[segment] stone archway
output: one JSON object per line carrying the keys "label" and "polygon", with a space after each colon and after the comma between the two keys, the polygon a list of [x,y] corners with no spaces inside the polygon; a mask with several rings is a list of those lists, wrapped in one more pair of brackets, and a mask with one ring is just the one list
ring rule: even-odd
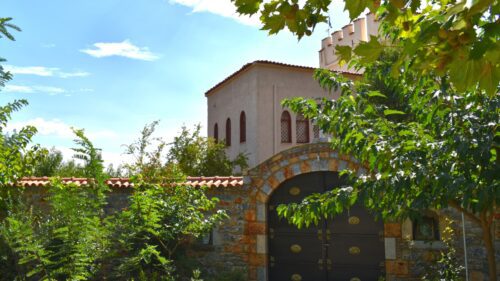
{"label": "stone archway", "polygon": [[319,143],[315,144],[309,144],[295,147],[279,153],[249,171],[244,180],[252,186],[252,195],[256,197],[257,201],[263,203],[267,203],[269,199],[270,194],[284,181],[298,175],[311,172],[324,171],[328,171],[339,172],[348,168],[356,171],[361,174],[366,172],[353,157],[345,155],[339,155],[339,153],[331,150],[329,144],[325,143]]}
{"label": "stone archway", "polygon": [[[342,155],[331,149],[329,143],[316,143],[297,146],[279,153],[250,170],[243,177],[245,191],[248,195],[248,203],[245,208],[243,230],[243,234],[240,240],[245,253],[243,257],[248,266],[248,280],[270,281],[269,276],[269,249],[268,245],[269,235],[268,216],[267,211],[269,201],[274,191],[284,182],[296,176],[314,172],[340,172],[346,169],[356,171],[358,175],[366,173],[366,169],[361,166],[358,161],[347,155]],[[385,246],[385,266],[387,273],[392,272],[403,274],[409,270],[407,262],[396,261],[396,241],[401,235],[401,226],[396,223],[384,223],[383,237]]]}
{"label": "stone archway", "polygon": [[325,171],[330,171],[339,172],[348,168],[364,174],[365,169],[360,167],[356,160],[346,155],[340,155],[331,149],[328,143],[316,143],[297,146],[279,153],[252,169],[244,176],[244,184],[249,187],[250,204],[248,207],[250,211],[246,212],[245,235],[243,240],[253,242],[255,246],[248,255],[249,275],[249,280],[268,281],[268,268],[269,264],[268,255],[268,238],[267,204],[273,191],[283,182],[296,176],[312,172]]}

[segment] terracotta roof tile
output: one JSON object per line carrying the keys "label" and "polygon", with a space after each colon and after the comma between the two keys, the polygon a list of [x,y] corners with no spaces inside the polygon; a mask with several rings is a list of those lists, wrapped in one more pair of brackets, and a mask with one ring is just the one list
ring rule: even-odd
{"label": "terracotta roof tile", "polygon": [[[205,92],[205,96],[207,96],[211,93],[216,89],[224,84],[233,78],[246,70],[252,66],[259,65],[257,64],[264,65],[271,65],[287,67],[302,69],[312,70],[316,69],[315,67],[303,66],[284,63],[277,62],[266,60],[257,60],[252,62],[248,63],[243,66],[238,70],[232,74],[227,77],[223,80],[215,85],[207,91]],[[360,74],[355,72],[347,71],[334,71],[338,73],[360,76]]]}
{"label": "terracotta roof tile", "polygon": [[[205,186],[210,187],[243,187],[243,177],[228,176],[226,177],[215,176],[213,177],[187,177],[185,184],[190,186],[197,187]],[[42,187],[50,185],[50,178],[46,177],[26,177],[17,182],[18,186],[29,187]],[[133,187],[134,184],[127,178],[111,178],[106,181],[107,185],[112,188],[128,188]],[[76,178],[61,178],[61,181],[66,184],[75,184],[79,186],[87,185],[93,179],[81,178]]]}

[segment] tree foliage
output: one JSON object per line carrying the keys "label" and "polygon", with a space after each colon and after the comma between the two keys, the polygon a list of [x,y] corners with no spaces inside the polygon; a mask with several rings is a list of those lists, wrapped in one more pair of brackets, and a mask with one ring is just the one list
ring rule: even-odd
{"label": "tree foliage", "polygon": [[215,210],[217,199],[206,197],[204,189],[181,185],[184,178],[183,171],[175,165],[163,162],[163,151],[166,144],[161,138],[154,138],[153,134],[158,121],[145,126],[141,133],[141,137],[135,142],[126,148],[136,161],[126,167],[135,173],[133,177],[134,187],[129,207],[118,214],[113,225],[113,231],[117,236],[113,243],[114,255],[117,262],[114,267],[114,277],[119,279],[136,280],[177,280],[175,259],[178,254],[179,247],[193,239],[196,239],[208,232],[221,221],[226,218],[225,212]]}
{"label": "tree foliage", "polygon": [[77,131],[77,144],[81,145],[77,150],[80,156],[88,160],[86,167],[88,173],[95,176],[85,189],[74,184],[64,184],[57,178],[53,179],[48,189],[47,205],[37,202],[23,188],[10,185],[0,185],[2,211],[5,217],[0,223],[0,237],[2,248],[0,252],[4,261],[15,266],[2,270],[2,281],[17,278],[24,280],[90,280],[97,274],[109,241],[107,228],[103,218],[107,187],[102,176],[102,168],[100,159],[96,158],[97,151],[81,131]]}
{"label": "tree foliage", "polygon": [[331,217],[359,201],[386,219],[416,218],[425,210],[452,207],[464,213],[483,230],[483,237],[489,254],[490,272],[494,272],[494,253],[491,233],[495,211],[500,201],[500,185],[498,179],[500,172],[498,155],[500,136],[497,130],[500,119],[500,99],[498,95],[491,96],[480,90],[460,92],[449,82],[446,76],[424,75],[408,68],[396,79],[389,74],[394,61],[400,60],[397,53],[383,53],[379,60],[366,66],[363,78],[355,83],[341,76],[326,70],[317,70],[315,76],[322,86],[328,89],[340,89],[342,95],[336,100],[324,99],[319,102],[297,98],[283,103],[318,123],[323,131],[333,136],[332,148],[358,159],[367,172],[346,171],[350,174],[350,186],[307,198],[303,203],[280,207],[279,212],[298,226],[316,222],[322,217]]}
{"label": "tree foliage", "polygon": [[[440,74],[449,74],[449,80],[461,92],[474,90],[477,84],[490,95],[496,94],[500,76],[500,46],[498,40],[500,35],[499,20],[500,4],[498,0],[476,0],[472,1],[458,0],[344,0],[344,10],[348,11],[352,21],[366,10],[375,13],[381,24],[380,38],[372,37],[368,42],[362,43],[355,47],[344,46],[338,47],[336,51],[345,63],[356,59],[373,62],[384,48],[396,49],[402,54],[392,67],[390,74],[396,78],[399,74],[400,64],[408,64],[423,75],[436,71]],[[329,22],[328,10],[340,8],[332,5],[333,0],[308,0],[301,6],[297,0],[278,0],[269,2],[260,0],[232,0],[239,13],[249,15],[260,13],[260,18],[263,25],[262,29],[267,30],[271,35],[286,28],[300,38],[313,32],[317,24]]]}
{"label": "tree foliage", "polygon": [[213,138],[207,138],[200,135],[201,126],[197,125],[192,132],[185,127],[182,127],[181,133],[177,136],[171,144],[168,154],[168,163],[178,165],[179,169],[186,175],[199,176],[222,176],[233,175],[235,168],[242,170],[248,168],[246,156],[240,153],[236,158],[232,160],[228,158],[225,149],[225,144],[216,142]]}
{"label": "tree foliage", "polygon": [[37,131],[35,127],[29,126],[24,127],[17,131],[7,134],[5,130],[7,123],[10,119],[12,114],[28,104],[26,100],[17,100],[4,106],[0,106],[0,185],[14,182],[26,174],[33,168],[31,168],[38,154],[36,153],[37,147],[30,147],[29,145],[33,136],[34,136]]}

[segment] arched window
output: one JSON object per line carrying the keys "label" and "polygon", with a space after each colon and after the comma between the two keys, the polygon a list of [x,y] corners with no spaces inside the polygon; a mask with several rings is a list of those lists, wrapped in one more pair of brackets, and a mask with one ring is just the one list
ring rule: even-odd
{"label": "arched window", "polygon": [[299,143],[309,143],[309,120],[306,119],[302,114],[298,114],[296,120],[296,142]]}
{"label": "arched window", "polygon": [[213,136],[215,140],[216,143],[218,143],[219,139],[218,129],[218,125],[219,124],[215,123],[214,128]]}
{"label": "arched window", "polygon": [[284,143],[291,143],[291,117],[288,111],[283,111],[283,112],[281,115],[281,142]]}
{"label": "arched window", "polygon": [[320,137],[320,129],[318,125],[316,124],[314,124],[313,127],[313,138],[315,139],[319,139]]}
{"label": "arched window", "polygon": [[240,115],[240,143],[242,143],[246,141],[246,116],[244,111],[242,111]]}
{"label": "arched window", "polygon": [[226,121],[226,136],[225,140],[226,146],[230,146],[231,144],[231,121],[229,117]]}

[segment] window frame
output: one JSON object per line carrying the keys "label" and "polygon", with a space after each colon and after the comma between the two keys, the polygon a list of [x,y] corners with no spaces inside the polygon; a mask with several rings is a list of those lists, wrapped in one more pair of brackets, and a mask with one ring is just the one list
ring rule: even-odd
{"label": "window frame", "polygon": [[[309,133],[310,128],[309,124],[309,120],[302,115],[303,114],[298,114],[295,121],[296,125],[295,132],[296,130],[296,142],[299,143],[310,143],[310,131]],[[301,127],[304,126],[305,134],[305,140],[299,139],[299,127]]]}
{"label": "window frame", "polygon": [[219,136],[218,123],[215,123],[214,127],[213,136],[216,143],[220,142],[219,141]]}
{"label": "window frame", "polygon": [[[284,110],[281,115],[280,122],[280,137],[281,143],[292,143],[292,133],[291,124],[292,122],[290,113],[286,110]],[[286,122],[286,124],[285,125],[288,131],[287,132],[287,138],[288,139],[284,140],[283,135],[284,126],[284,122]]]}
{"label": "window frame", "polygon": [[243,111],[241,111],[240,116],[240,143],[245,143],[246,141],[246,113]]}
{"label": "window frame", "polygon": [[227,118],[226,123],[225,142],[226,146],[231,146],[231,119],[229,118]]}

